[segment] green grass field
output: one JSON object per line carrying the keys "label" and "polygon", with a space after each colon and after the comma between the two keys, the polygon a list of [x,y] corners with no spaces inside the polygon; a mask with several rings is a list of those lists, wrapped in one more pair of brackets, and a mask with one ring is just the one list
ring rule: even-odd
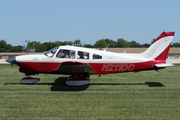
{"label": "green grass field", "polygon": [[151,119],[173,119],[177,120],[180,119],[180,64],[176,64],[174,67],[169,67],[158,71],[160,72],[152,71],[145,71],[137,73],[126,73],[116,74],[102,75],[101,77],[95,76],[90,77],[91,80],[89,85],[81,87],[69,87],[64,83],[67,76],[59,75],[48,75],[42,74],[31,77],[38,77],[42,80],[38,83],[30,85],[26,85],[20,84],[20,79],[24,78],[24,74],[18,72],[18,66],[14,65],[11,67],[10,65],[0,64],[0,120],[13,119],[11,120],[18,119],[54,119],[79,119],[123,119],[144,119],[142,120]]}

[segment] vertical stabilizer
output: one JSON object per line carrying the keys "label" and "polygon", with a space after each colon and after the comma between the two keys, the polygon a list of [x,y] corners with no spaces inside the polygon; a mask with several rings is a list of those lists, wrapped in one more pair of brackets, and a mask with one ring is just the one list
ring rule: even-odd
{"label": "vertical stabilizer", "polygon": [[147,59],[153,59],[161,61],[166,61],[167,56],[172,42],[174,34],[176,33],[174,32],[162,32],[161,34],[153,43],[145,52],[141,53],[143,57],[145,57]]}

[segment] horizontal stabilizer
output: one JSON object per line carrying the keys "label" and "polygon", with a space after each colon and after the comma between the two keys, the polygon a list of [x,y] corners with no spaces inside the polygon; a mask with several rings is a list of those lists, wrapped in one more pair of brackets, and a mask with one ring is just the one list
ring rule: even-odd
{"label": "horizontal stabilizer", "polygon": [[167,63],[155,64],[155,66],[159,68],[164,67],[174,66],[172,63],[166,62]]}

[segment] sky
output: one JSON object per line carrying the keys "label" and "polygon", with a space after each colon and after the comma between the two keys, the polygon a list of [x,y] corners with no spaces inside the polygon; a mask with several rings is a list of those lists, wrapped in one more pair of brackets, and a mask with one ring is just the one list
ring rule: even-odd
{"label": "sky", "polygon": [[97,41],[101,39],[111,39],[115,41],[119,38],[122,38],[128,41],[135,41],[141,43],[139,44],[150,43],[154,39],[152,38],[156,38],[164,31],[176,31],[175,36],[172,42],[180,42],[180,1],[178,0],[0,0],[0,40],[4,39],[7,43],[14,46],[21,45],[26,45],[25,40],[38,41],[42,43],[46,42],[65,41],[73,41],[77,39],[81,40],[82,44],[93,44]]}

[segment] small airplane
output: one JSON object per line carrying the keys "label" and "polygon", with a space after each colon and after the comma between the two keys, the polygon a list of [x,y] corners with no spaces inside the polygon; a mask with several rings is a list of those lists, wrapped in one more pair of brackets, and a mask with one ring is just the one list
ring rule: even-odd
{"label": "small airplane", "polygon": [[47,74],[60,74],[71,75],[67,79],[66,84],[70,86],[79,86],[86,85],[90,83],[90,75],[97,75],[117,73],[128,72],[136,72],[148,70],[156,70],[164,68],[170,66],[174,65],[171,63],[167,63],[166,60],[172,41],[175,32],[162,32],[161,34],[153,43],[147,50],[141,53],[134,54],[130,53],[117,53],[111,52],[104,50],[100,50],[81,47],[71,46],[65,45],[67,46],[61,46],[54,48],[43,54],[33,55],[22,55],[13,57],[6,60],[6,62],[20,66],[19,71],[25,73],[26,77],[20,80],[21,83],[35,83],[40,81],[40,78],[33,78],[29,76],[42,73]]}

